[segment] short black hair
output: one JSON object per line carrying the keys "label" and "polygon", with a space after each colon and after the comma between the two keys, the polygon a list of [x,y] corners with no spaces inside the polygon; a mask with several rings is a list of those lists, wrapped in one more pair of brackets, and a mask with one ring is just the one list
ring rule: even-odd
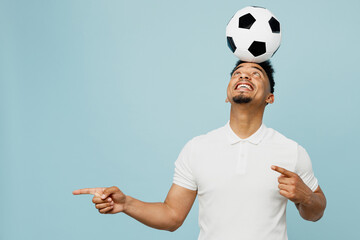
{"label": "short black hair", "polygon": [[[269,60],[259,63],[255,63],[262,67],[266,73],[269,80],[270,86],[270,92],[272,93],[274,92],[274,88],[275,84],[273,76],[274,70],[270,61],[271,60]],[[231,77],[235,71],[240,64],[245,63],[246,63],[246,61],[238,60],[234,68],[231,73]]]}

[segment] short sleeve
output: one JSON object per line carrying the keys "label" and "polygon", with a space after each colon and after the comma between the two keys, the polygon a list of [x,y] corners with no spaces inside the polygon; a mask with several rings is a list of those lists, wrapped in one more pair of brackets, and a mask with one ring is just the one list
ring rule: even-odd
{"label": "short sleeve", "polygon": [[191,151],[192,145],[190,140],[183,148],[178,157],[175,163],[175,171],[174,175],[173,182],[174,183],[185,188],[192,190],[197,190],[197,185],[191,169]]}
{"label": "short sleeve", "polygon": [[298,145],[298,153],[297,162],[296,164],[295,171],[309,188],[313,191],[317,190],[318,185],[318,181],[314,175],[310,158],[308,154],[304,148],[302,146]]}

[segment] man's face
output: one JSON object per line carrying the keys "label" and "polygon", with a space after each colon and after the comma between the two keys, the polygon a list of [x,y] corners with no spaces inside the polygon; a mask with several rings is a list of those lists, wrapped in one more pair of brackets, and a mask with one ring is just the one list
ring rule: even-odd
{"label": "man's face", "polygon": [[227,89],[227,100],[234,104],[245,104],[247,103],[265,105],[274,101],[274,97],[270,90],[270,83],[265,71],[263,70],[261,66],[255,63],[241,63],[237,68],[232,75]]}

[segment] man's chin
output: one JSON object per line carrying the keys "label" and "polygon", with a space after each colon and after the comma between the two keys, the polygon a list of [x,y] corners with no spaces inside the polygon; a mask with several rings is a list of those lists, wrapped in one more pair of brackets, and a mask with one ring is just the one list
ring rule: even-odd
{"label": "man's chin", "polygon": [[248,103],[252,101],[252,98],[243,96],[241,95],[233,97],[233,101],[238,104],[243,104]]}

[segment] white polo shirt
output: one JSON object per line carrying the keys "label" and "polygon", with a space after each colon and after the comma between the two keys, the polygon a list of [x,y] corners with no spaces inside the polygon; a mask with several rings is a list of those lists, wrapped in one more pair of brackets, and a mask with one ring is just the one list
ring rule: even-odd
{"label": "white polo shirt", "polygon": [[185,145],[175,163],[174,183],[185,188],[198,191],[199,211],[199,225],[200,229],[199,240],[287,240],[286,221],[286,209],[287,199],[279,194],[277,177],[281,175],[271,169],[271,165],[277,165],[298,174],[311,190],[315,190],[318,186],[318,182],[313,173],[310,159],[305,149],[295,142],[263,124],[254,134],[246,139],[240,139],[232,130],[228,122],[225,126],[205,134],[193,138]]}

